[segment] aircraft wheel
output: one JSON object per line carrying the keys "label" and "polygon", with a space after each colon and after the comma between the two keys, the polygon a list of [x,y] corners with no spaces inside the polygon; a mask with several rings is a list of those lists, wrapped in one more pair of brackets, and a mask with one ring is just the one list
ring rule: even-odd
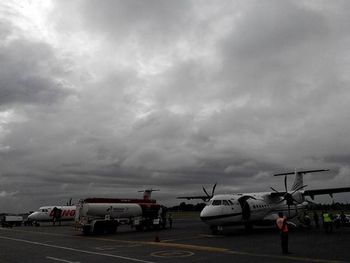
{"label": "aircraft wheel", "polygon": [[246,232],[251,232],[253,229],[253,225],[250,223],[245,223],[245,228]]}
{"label": "aircraft wheel", "polygon": [[217,226],[211,226],[210,228],[213,235],[215,235],[219,234],[219,227]]}

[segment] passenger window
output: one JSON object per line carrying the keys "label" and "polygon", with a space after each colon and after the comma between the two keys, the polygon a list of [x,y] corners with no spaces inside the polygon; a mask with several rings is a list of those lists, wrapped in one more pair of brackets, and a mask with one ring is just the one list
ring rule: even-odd
{"label": "passenger window", "polygon": [[230,200],[228,200],[228,201],[230,205],[234,205],[234,203]]}
{"label": "passenger window", "polygon": [[212,204],[213,206],[217,206],[221,205],[221,200],[213,200]]}
{"label": "passenger window", "polygon": [[223,200],[223,204],[226,206],[229,206],[230,205],[228,201],[227,200]]}

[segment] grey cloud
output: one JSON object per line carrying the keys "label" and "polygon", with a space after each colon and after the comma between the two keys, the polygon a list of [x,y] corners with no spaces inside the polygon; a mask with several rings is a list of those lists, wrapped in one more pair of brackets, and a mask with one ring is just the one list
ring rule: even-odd
{"label": "grey cloud", "polygon": [[[31,41],[23,37],[3,44],[0,48],[1,61],[0,102],[8,108],[16,106],[14,115],[23,118],[0,121],[0,164],[2,168],[0,193],[17,193],[11,196],[3,194],[0,204],[10,209],[12,204],[24,200],[19,209],[34,208],[45,202],[57,203],[72,197],[77,199],[92,195],[121,196],[138,196],[136,190],[147,187],[158,187],[162,190],[157,197],[169,204],[176,204],[174,197],[184,193],[199,194],[202,183],[208,188],[218,181],[217,193],[237,191],[266,191],[270,186],[283,188],[283,180],[272,177],[273,173],[305,168],[331,168],[329,173],[304,177],[310,188],[342,185],[347,172],[349,126],[348,53],[349,30],[344,25],[348,19],[348,11],[339,4],[329,4],[332,8],[327,11],[319,4],[288,1],[201,2],[191,1],[172,2],[156,1],[57,1],[50,15],[50,28],[64,48],[60,50],[47,44]],[[14,30],[10,24],[1,24],[0,31],[3,36]],[[80,36],[91,40],[92,46],[76,46]],[[165,57],[155,71],[151,60],[159,55]],[[62,59],[63,52],[71,61]],[[138,62],[147,70],[141,71]],[[65,88],[69,84],[74,92]]]}
{"label": "grey cloud", "polygon": [[12,25],[5,20],[0,20],[0,35],[1,39],[5,39],[11,34],[12,30]]}
{"label": "grey cloud", "polygon": [[298,49],[310,45],[314,48],[318,41],[322,41],[330,34],[326,23],[324,15],[309,9],[302,8],[297,2],[291,1],[275,1],[263,2],[255,1],[253,5],[243,11],[242,19],[240,19],[233,29],[232,39],[227,44],[226,50],[231,50],[231,54],[236,58],[246,60],[258,60],[261,56],[265,58],[269,56],[272,58],[292,54],[294,49]]}
{"label": "grey cloud", "polygon": [[59,79],[62,69],[59,69],[59,62],[55,57],[50,47],[45,44],[23,40],[14,40],[2,45],[0,48],[0,98],[0,105],[25,103],[32,104],[51,104],[66,97],[71,93],[64,86]]}
{"label": "grey cloud", "polygon": [[163,42],[167,43],[166,39],[174,39],[174,34],[180,36],[184,28],[190,21],[191,7],[191,3],[187,1],[167,2],[157,0],[153,0],[145,2],[143,1],[132,0],[130,1],[84,1],[73,3],[70,1],[60,1],[56,3],[64,12],[75,13],[74,19],[69,19],[65,22],[66,18],[58,21],[58,27],[62,27],[66,30],[78,25],[83,24],[83,26],[96,33],[105,35],[122,42],[126,40],[136,41],[141,45],[152,43]]}

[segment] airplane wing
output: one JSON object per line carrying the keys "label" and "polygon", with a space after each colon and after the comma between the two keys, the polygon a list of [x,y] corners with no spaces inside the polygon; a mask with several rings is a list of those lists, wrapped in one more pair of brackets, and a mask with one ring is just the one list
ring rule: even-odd
{"label": "airplane wing", "polygon": [[318,172],[329,171],[329,169],[320,169],[316,170],[307,170],[292,172],[282,173],[274,174],[274,176],[293,175],[291,174],[300,173],[298,174],[313,173]]}
{"label": "airplane wing", "polygon": [[303,193],[304,196],[309,196],[313,199],[315,195],[321,195],[328,194],[332,197],[333,194],[336,193],[346,192],[350,192],[350,187],[344,187],[340,188],[333,188],[321,189],[309,190],[305,190]]}
{"label": "airplane wing", "polygon": [[270,192],[270,196],[273,197],[282,197],[287,193],[285,192]]}
{"label": "airplane wing", "polygon": [[[318,189],[301,191],[301,193],[305,196],[309,196],[313,199],[315,195],[323,195],[328,194],[332,197],[333,194],[335,193],[350,192],[350,187],[345,187],[341,188],[334,188]],[[269,194],[273,197],[281,197],[285,196],[286,192],[284,191],[280,192],[274,191],[276,192],[272,192]]]}
{"label": "airplane wing", "polygon": [[215,183],[212,189],[211,196],[204,187],[204,186],[202,187],[204,192],[207,195],[203,196],[205,195],[199,196],[185,196],[177,197],[177,199],[185,199],[189,200],[194,199],[201,199],[205,202],[208,202],[214,195],[215,190],[217,183]]}

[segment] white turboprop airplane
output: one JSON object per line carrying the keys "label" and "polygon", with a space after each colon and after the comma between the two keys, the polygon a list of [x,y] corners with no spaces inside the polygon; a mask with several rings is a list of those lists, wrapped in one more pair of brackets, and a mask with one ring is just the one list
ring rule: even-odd
{"label": "white turboprop airplane", "polygon": [[68,204],[65,206],[44,206],[39,208],[39,210],[32,213],[28,216],[28,220],[29,220],[36,223],[39,222],[48,222],[53,220],[53,216],[54,210],[55,207],[61,210],[61,221],[73,221],[75,218],[76,211],[76,207],[75,205],[71,205],[71,199]]}
{"label": "white turboprop airplane", "polygon": [[[290,218],[296,217],[298,211],[305,209],[307,203],[304,197],[309,195],[313,200],[315,195],[329,194],[332,198],[333,193],[350,192],[350,187],[307,190],[302,190],[307,186],[303,184],[303,174],[309,173],[329,171],[324,169],[320,170],[309,170],[275,174],[275,176],[285,176],[284,181],[285,191],[280,192],[271,187],[272,192],[252,193],[242,193],[214,195],[216,184],[214,186],[210,196],[203,186],[206,196],[191,196],[177,197],[180,199],[201,199],[208,203],[201,212],[200,217],[203,222],[209,225],[214,234],[221,230],[225,226],[243,225],[248,229],[255,225],[270,225],[274,224],[279,212],[282,212]],[[287,191],[287,175],[295,174],[295,180],[291,189]]]}

